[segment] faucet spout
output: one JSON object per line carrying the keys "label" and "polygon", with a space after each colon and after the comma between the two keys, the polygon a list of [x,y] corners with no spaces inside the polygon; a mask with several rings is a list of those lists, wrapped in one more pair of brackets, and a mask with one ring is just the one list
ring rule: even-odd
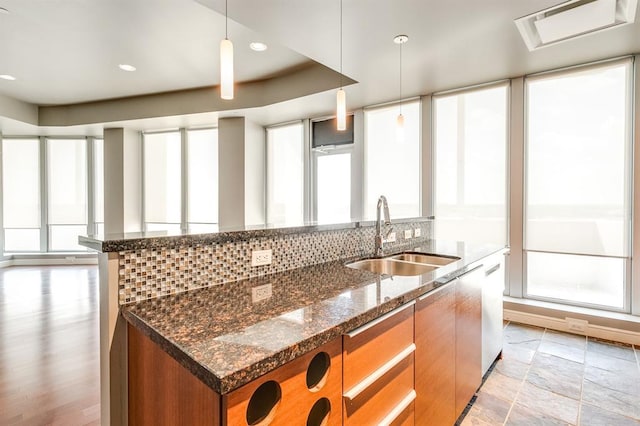
{"label": "faucet spout", "polygon": [[[378,200],[376,210],[376,224],[375,247],[375,256],[382,256],[384,252],[384,241],[389,235],[392,230],[391,226],[390,217],[387,199],[384,195],[381,195]],[[383,232],[383,227],[387,227],[389,225],[389,229]],[[384,215],[384,223],[383,220],[382,215]]]}

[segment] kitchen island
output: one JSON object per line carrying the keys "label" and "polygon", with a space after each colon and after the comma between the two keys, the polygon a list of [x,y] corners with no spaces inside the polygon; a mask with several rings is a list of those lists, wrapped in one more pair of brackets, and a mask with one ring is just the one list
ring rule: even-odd
{"label": "kitchen island", "polygon": [[[225,406],[226,396],[261,377],[299,359],[357,329],[455,281],[457,277],[481,264],[483,259],[504,252],[502,247],[439,241],[422,238],[403,242],[388,248],[387,253],[413,251],[456,257],[457,261],[418,276],[388,276],[351,268],[345,264],[367,256],[360,252],[355,255],[343,249],[339,252],[350,256],[324,262],[199,288],[122,304],[119,313],[126,321],[130,330],[148,340],[214,393],[221,398],[220,406]],[[120,251],[119,274],[121,284],[125,274],[144,275],[139,269],[127,269],[132,260]],[[163,246],[163,237],[149,240],[156,250]],[[119,300],[125,300],[127,288],[119,287]],[[126,247],[111,240],[110,244],[120,250]],[[136,404],[130,392],[128,405]],[[139,246],[141,240],[136,240],[136,249],[149,250]],[[175,244],[175,239],[167,238],[166,243]],[[146,252],[141,258],[153,258]],[[174,266],[180,271],[181,261]],[[224,423],[224,414],[217,421]],[[359,232],[368,232],[364,226]],[[185,280],[189,280],[189,274],[184,274]],[[199,248],[204,243],[198,239]]]}

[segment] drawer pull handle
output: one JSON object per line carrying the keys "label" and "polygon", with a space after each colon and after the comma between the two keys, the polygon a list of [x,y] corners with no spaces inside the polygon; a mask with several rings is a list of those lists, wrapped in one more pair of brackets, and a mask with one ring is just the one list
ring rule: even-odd
{"label": "drawer pull handle", "polygon": [[376,325],[380,323],[393,316],[399,312],[415,304],[415,300],[395,309],[372,321],[371,321],[364,325],[346,334],[348,337],[353,338],[358,335]]}
{"label": "drawer pull handle", "polygon": [[388,413],[383,420],[381,420],[378,426],[387,426],[391,425],[406,408],[415,400],[416,396],[415,390],[411,390],[396,407],[394,407],[392,411]]}
{"label": "drawer pull handle", "polygon": [[349,390],[343,394],[344,398],[351,400],[355,399],[356,397],[368,387],[379,379],[402,361],[408,356],[414,352],[416,347],[414,343],[413,343],[406,348],[371,374],[358,383]]}
{"label": "drawer pull handle", "polygon": [[485,273],[485,276],[488,276],[500,269],[501,264],[497,264],[487,270]]}

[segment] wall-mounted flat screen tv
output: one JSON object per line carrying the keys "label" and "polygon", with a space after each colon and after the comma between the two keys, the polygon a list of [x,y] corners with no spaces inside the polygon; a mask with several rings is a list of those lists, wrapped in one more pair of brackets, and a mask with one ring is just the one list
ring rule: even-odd
{"label": "wall-mounted flat screen tv", "polygon": [[335,118],[321,121],[312,121],[312,148],[316,148],[324,146],[335,145],[343,145],[352,144],[354,139],[353,122],[353,115],[347,115],[346,125],[346,130],[342,131],[337,131],[337,123]]}

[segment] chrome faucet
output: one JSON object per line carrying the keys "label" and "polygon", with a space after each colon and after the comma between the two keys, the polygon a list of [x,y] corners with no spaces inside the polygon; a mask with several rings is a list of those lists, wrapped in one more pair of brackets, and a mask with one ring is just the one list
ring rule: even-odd
{"label": "chrome faucet", "polygon": [[[375,247],[375,256],[379,257],[383,256],[384,242],[389,235],[392,230],[389,214],[389,210],[387,200],[383,194],[378,200],[376,210],[376,224]],[[385,233],[381,221],[381,210],[384,209],[384,227],[389,226],[389,228]]]}

